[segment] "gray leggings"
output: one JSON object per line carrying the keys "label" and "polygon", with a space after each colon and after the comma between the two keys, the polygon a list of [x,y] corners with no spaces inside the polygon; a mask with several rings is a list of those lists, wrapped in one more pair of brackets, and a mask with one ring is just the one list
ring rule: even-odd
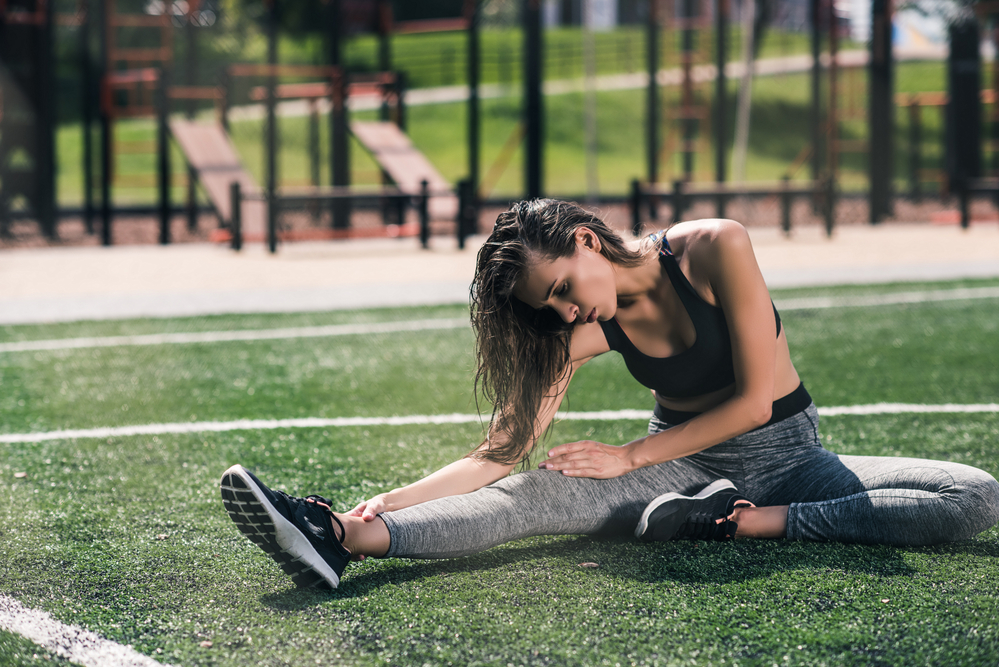
{"label": "gray leggings", "polygon": [[[985,471],[957,463],[893,457],[840,456],[823,449],[818,434],[818,415],[814,403],[802,412],[687,457],[643,468],[610,480],[567,477],[556,471],[533,470],[515,474],[472,493],[447,497],[381,515],[392,537],[388,557],[447,558],[472,554],[509,541],[535,535],[566,534],[626,535],[632,532],[647,502],[669,490],[689,495],[720,477],[729,479],[757,506],[788,505],[787,539],[875,544],[924,545],[967,539],[999,522],[999,483]],[[653,417],[648,430],[654,434],[671,426]]]}

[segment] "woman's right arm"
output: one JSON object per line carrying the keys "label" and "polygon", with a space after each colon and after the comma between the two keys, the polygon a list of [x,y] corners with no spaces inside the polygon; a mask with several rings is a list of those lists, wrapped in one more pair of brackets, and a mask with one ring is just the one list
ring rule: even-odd
{"label": "woman's right arm", "polygon": [[[360,516],[366,521],[371,521],[380,513],[400,509],[439,498],[468,493],[493,483],[508,475],[518,464],[501,464],[477,456],[468,456],[446,466],[424,478],[406,486],[381,494],[361,503],[348,513],[352,516]],[[578,361],[573,361],[569,372],[557,383],[543,400],[539,414],[536,437],[540,438],[558,410],[570,381],[576,370],[594,356],[606,350],[600,348],[603,338],[596,339],[588,325],[585,332],[580,328],[574,335],[572,345],[573,357],[582,356]],[[489,449],[488,441],[479,446],[479,452]],[[493,436],[502,438],[502,433]]]}

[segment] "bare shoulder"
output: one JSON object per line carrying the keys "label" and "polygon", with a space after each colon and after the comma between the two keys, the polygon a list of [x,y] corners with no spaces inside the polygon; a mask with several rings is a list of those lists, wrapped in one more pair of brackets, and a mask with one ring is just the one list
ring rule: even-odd
{"label": "bare shoulder", "polygon": [[738,222],[730,219],[713,218],[690,221],[678,224],[668,230],[667,237],[675,255],[682,256],[684,265],[692,273],[710,279],[733,261],[741,257],[753,257],[752,245],[746,228]]}

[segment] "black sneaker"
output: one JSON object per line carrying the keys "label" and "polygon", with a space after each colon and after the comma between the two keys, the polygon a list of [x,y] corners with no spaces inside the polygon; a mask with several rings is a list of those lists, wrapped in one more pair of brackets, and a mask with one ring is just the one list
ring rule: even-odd
{"label": "black sneaker", "polygon": [[[221,479],[221,494],[224,506],[232,519],[246,536],[279,564],[299,587],[337,588],[342,574],[352,555],[341,545],[345,532],[342,524],[329,508],[330,502],[321,496],[313,495],[303,498],[298,498],[267,488],[254,475],[237,464],[226,470]],[[333,527],[334,521],[339,528],[339,537]]]}
{"label": "black sneaker", "polygon": [[720,540],[731,539],[735,536],[737,524],[727,518],[737,504],[742,503],[752,507],[751,502],[739,493],[733,483],[725,478],[712,483],[690,498],[674,492],[664,494],[651,501],[644,511],[635,530],[636,537],[643,541],[663,541],[679,539]]}

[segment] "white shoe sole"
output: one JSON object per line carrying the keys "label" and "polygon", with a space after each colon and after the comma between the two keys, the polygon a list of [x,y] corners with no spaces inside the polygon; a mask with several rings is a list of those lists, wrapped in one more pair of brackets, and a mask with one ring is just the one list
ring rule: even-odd
{"label": "white shoe sole", "polygon": [[672,500],[682,498],[703,499],[709,497],[717,492],[728,489],[736,490],[735,485],[727,479],[720,479],[710,484],[693,496],[688,497],[676,492],[668,492],[657,497],[648,504],[643,513],[634,532],[635,537],[641,538],[648,529],[648,523],[650,515],[663,504]]}
{"label": "white shoe sole", "polygon": [[298,528],[279,513],[259,487],[242,466],[236,464],[223,473],[221,480],[221,494],[225,508],[241,532],[278,563],[297,585],[306,587],[326,584],[335,590],[339,584],[339,577]]}

